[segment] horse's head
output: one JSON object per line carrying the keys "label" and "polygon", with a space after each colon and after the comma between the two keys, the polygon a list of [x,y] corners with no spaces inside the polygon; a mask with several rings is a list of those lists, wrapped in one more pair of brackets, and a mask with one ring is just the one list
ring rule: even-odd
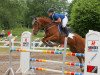
{"label": "horse's head", "polygon": [[40,23],[37,18],[34,18],[32,22],[33,27],[32,31],[33,29],[33,33],[35,36],[41,27]]}
{"label": "horse's head", "polygon": [[49,18],[43,17],[37,17],[39,18],[34,18],[32,22],[33,27],[32,31],[33,29],[33,34],[36,35],[39,30],[46,27],[44,26],[47,25],[51,23],[51,20]]}

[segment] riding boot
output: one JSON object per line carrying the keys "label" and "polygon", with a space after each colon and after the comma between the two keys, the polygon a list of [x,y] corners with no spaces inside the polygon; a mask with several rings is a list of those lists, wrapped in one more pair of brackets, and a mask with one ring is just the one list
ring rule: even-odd
{"label": "riding boot", "polygon": [[63,31],[66,35],[67,36],[68,36],[69,32],[67,27],[63,27]]}

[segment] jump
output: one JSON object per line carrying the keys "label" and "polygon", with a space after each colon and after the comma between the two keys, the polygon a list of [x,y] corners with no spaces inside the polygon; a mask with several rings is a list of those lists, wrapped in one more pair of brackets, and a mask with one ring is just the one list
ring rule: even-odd
{"label": "jump", "polygon": [[[43,29],[45,33],[44,38],[42,40],[43,43],[48,45],[51,43],[49,42],[54,42],[58,44],[64,44],[64,37],[65,39],[66,35],[60,33],[59,30],[59,29],[56,23],[52,22],[53,21],[49,18],[45,17],[36,17],[38,18],[34,18],[32,22],[33,27],[32,30],[34,35],[36,35],[37,34],[39,30]],[[85,49],[84,50],[85,46],[85,39],[81,37],[81,36],[75,33],[69,33],[67,37],[67,43],[69,47],[71,52],[76,53],[84,53]],[[82,57],[78,57],[80,63],[82,63],[82,59],[83,60],[85,59]]]}

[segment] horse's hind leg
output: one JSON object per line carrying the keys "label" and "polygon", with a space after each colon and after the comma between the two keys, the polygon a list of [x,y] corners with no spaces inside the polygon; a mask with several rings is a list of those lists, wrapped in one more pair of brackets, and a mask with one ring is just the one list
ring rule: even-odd
{"label": "horse's hind leg", "polygon": [[82,58],[85,63],[85,57],[82,57]]}
{"label": "horse's hind leg", "polygon": [[[77,57],[79,60],[80,64],[82,64],[82,61],[83,57]],[[80,67],[82,72],[83,72],[83,68],[82,70],[83,66],[82,65]]]}

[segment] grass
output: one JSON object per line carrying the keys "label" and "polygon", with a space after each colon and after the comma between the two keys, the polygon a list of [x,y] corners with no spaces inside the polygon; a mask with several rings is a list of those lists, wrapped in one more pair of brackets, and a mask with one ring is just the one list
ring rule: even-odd
{"label": "grass", "polygon": [[[26,27],[22,28],[21,27],[19,28],[15,28],[11,30],[5,30],[6,38],[7,36],[7,32],[10,31],[12,32],[13,36],[17,36],[19,38],[17,38],[20,42],[21,38],[21,34],[25,31],[28,31],[32,33],[32,29],[24,28]],[[42,38],[44,34],[43,31],[39,31],[37,35],[32,36],[32,39],[41,38]],[[1,33],[1,29],[0,31]]]}
{"label": "grass", "polygon": [[[12,30],[12,33],[15,37],[17,35],[19,39],[20,41],[21,39],[21,35],[24,31],[28,31],[32,33],[32,29],[24,28],[14,28],[16,29]],[[42,38],[44,34],[43,31],[39,31],[37,35],[32,36],[32,39],[41,38]]]}

